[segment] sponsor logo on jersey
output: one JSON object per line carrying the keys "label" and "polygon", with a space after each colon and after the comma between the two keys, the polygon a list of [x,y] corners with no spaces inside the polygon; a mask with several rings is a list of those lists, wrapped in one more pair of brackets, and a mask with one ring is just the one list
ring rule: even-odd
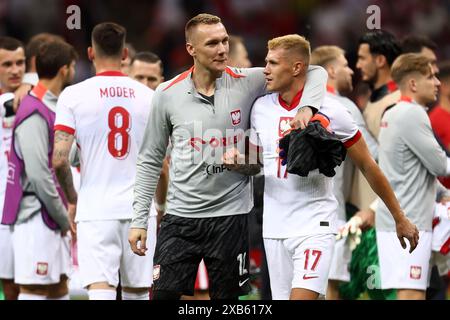
{"label": "sponsor logo on jersey", "polygon": [[37,265],[36,274],[44,276],[48,274],[48,263],[44,262],[38,262]]}
{"label": "sponsor logo on jersey", "polygon": [[155,265],[153,269],[153,281],[158,280],[160,276],[160,265]]}
{"label": "sponsor logo on jersey", "polygon": [[224,172],[225,171],[232,171],[223,164],[219,165],[209,164],[211,165],[206,165],[205,171],[208,176],[215,174],[219,174]]}
{"label": "sponsor logo on jersey", "polygon": [[421,266],[411,266],[410,269],[410,278],[412,279],[419,280],[421,277],[421,273],[422,269]]}
{"label": "sponsor logo on jersey", "polygon": [[224,147],[237,144],[243,140],[244,135],[245,134],[241,133],[233,136],[224,137],[220,138],[213,137],[206,141],[203,139],[199,137],[195,137],[190,139],[190,143],[193,148],[197,151],[201,150],[200,146],[204,145],[208,145],[212,148]]}
{"label": "sponsor logo on jersey", "polygon": [[241,122],[241,113],[240,109],[238,109],[230,112],[230,114],[233,126],[236,126],[240,124]]}

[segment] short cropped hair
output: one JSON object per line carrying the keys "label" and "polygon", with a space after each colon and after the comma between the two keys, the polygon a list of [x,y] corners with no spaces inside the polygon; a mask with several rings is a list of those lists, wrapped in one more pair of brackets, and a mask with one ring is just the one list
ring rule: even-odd
{"label": "short cropped hair", "polygon": [[136,54],[136,50],[134,46],[130,43],[129,42],[125,43],[125,48],[129,49],[128,50],[128,58],[129,56],[130,60],[132,60]]}
{"label": "short cropped hair", "polygon": [[271,50],[282,48],[286,50],[290,50],[302,55],[305,59],[306,64],[309,64],[311,54],[311,50],[309,41],[304,38],[304,37],[297,34],[291,34],[272,39],[268,41],[268,49]]}
{"label": "short cropped hair", "polygon": [[33,36],[28,42],[25,49],[26,53],[27,65],[27,70],[30,66],[30,62],[31,58],[36,57],[39,51],[40,46],[44,43],[45,43],[57,40],[60,41],[64,41],[64,38],[58,35],[44,32],[45,33],[40,33]]}
{"label": "short cropped hair", "polygon": [[122,26],[118,24],[110,22],[104,22],[96,25],[93,30],[91,36],[93,45],[95,45],[97,52],[100,56],[107,57],[117,57],[121,55],[125,45],[126,33],[126,29]]}
{"label": "short cropped hair", "polygon": [[435,42],[434,42],[428,37],[424,35],[410,35],[405,37],[402,41],[402,52],[405,53],[420,53],[421,51],[424,47],[428,48],[432,50],[436,50],[437,46]]}
{"label": "short cropped hair", "polygon": [[311,64],[315,65],[319,65],[323,67],[325,67],[336,59],[341,55],[345,55],[345,51],[337,46],[334,46],[331,45],[327,46],[320,46],[316,48],[312,51],[311,58]]}
{"label": "short cropped hair", "polygon": [[64,41],[57,40],[41,44],[38,52],[36,56],[36,67],[38,75],[40,79],[51,79],[55,77],[60,69],[62,67],[66,65],[69,66],[72,62],[76,60],[78,56],[74,48],[69,44]]}
{"label": "short cropped hair", "polygon": [[140,61],[153,64],[158,63],[161,71],[161,74],[163,74],[163,66],[162,61],[159,56],[152,52],[151,52],[145,51],[147,52],[138,52],[131,61],[130,66],[136,61]]}
{"label": "short cropped hair", "polygon": [[358,44],[368,44],[370,49],[370,54],[376,54],[385,56],[386,59],[389,66],[391,66],[393,62],[401,53],[401,49],[399,44],[395,37],[390,33],[386,31],[382,30],[374,30],[368,32],[361,37]]}
{"label": "short cropped hair", "polygon": [[9,51],[14,51],[18,49],[19,48],[24,48],[23,43],[19,40],[18,39],[6,36],[0,36],[0,49],[3,49]]}
{"label": "short cropped hair", "polygon": [[189,42],[191,30],[195,27],[201,24],[211,25],[221,23],[221,19],[217,16],[209,14],[203,13],[192,18],[186,23],[185,28],[185,32],[186,42]]}
{"label": "short cropped hair", "polygon": [[393,79],[396,83],[400,85],[406,77],[410,75],[415,73],[419,73],[426,76],[431,72],[430,60],[422,55],[417,53],[407,53],[399,56],[394,62],[391,69],[391,74]]}

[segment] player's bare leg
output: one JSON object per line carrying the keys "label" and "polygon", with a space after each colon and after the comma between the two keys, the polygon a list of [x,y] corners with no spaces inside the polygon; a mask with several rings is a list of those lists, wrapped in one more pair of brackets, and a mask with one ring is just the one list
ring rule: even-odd
{"label": "player's bare leg", "polygon": [[404,289],[398,289],[397,292],[397,300],[425,300],[426,294],[426,292],[422,290]]}
{"label": "player's bare leg", "polygon": [[327,289],[326,298],[328,300],[340,300],[339,287],[339,286],[341,282],[336,280],[329,280]]}
{"label": "player's bare leg", "polygon": [[15,284],[13,280],[7,279],[1,279],[0,281],[2,281],[3,290],[5,297],[6,300],[17,300],[19,293],[19,286],[16,284]]}
{"label": "player's bare leg", "polygon": [[183,295],[182,295],[180,300],[210,300],[209,291],[207,290],[198,290],[196,289],[193,296]]}
{"label": "player's bare leg", "polygon": [[48,291],[48,285],[20,285],[20,292],[21,296],[22,294],[31,296],[40,297],[41,300],[45,300],[47,299]]}
{"label": "player's bare leg", "polygon": [[135,288],[127,287],[123,287],[122,290],[122,299],[125,300],[150,300],[149,289],[148,287]]}
{"label": "player's bare leg", "polygon": [[302,288],[292,288],[291,293],[289,299],[292,300],[317,300],[320,294],[314,291]]}
{"label": "player's bare leg", "polygon": [[48,299],[55,300],[64,298],[65,301],[66,297],[69,301],[68,297],[69,291],[68,287],[67,282],[68,279],[66,275],[62,275],[59,283],[51,285],[48,286]]}
{"label": "player's bare leg", "polygon": [[116,298],[116,289],[115,287],[110,285],[106,282],[96,282],[98,283],[93,283],[88,286],[88,292],[90,301],[91,300],[115,300]]}

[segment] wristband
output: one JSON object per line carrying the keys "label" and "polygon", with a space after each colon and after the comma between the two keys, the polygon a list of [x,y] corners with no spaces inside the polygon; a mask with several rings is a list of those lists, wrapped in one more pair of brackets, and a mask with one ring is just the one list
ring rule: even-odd
{"label": "wristband", "polygon": [[163,212],[167,211],[166,210],[166,203],[160,204],[155,201],[154,203],[155,205],[156,210]]}

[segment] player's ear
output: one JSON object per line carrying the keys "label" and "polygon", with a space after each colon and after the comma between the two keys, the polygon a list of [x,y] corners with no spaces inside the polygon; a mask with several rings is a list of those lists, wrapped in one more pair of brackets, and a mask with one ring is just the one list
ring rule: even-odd
{"label": "player's ear", "polygon": [[302,73],[305,68],[305,63],[303,61],[299,60],[295,62],[293,66],[293,75],[296,76],[300,75]]}
{"label": "player's ear", "polygon": [[95,56],[94,52],[93,47],[89,46],[87,49],[87,52],[88,58],[91,62],[92,61],[94,60]]}
{"label": "player's ear", "polygon": [[122,52],[122,60],[126,60],[127,59],[129,55],[129,51],[128,48],[124,47],[123,51]]}
{"label": "player's ear", "polygon": [[187,42],[186,45],[186,49],[190,56],[191,55],[192,57],[196,57],[194,56],[196,55],[194,46],[189,42]]}
{"label": "player's ear", "polygon": [[417,82],[415,78],[411,77],[411,78],[406,81],[408,81],[408,85],[409,89],[413,92],[417,92]]}
{"label": "player's ear", "polygon": [[380,54],[379,54],[375,56],[375,61],[377,68],[381,68],[385,66],[386,64],[387,66],[387,60],[385,56]]}
{"label": "player's ear", "polygon": [[62,76],[63,79],[66,79],[68,74],[70,71],[70,65],[65,65],[63,66],[59,69],[58,74]]}
{"label": "player's ear", "polygon": [[325,68],[329,76],[329,78],[335,78],[336,74],[336,69],[334,65],[332,64],[330,64]]}

